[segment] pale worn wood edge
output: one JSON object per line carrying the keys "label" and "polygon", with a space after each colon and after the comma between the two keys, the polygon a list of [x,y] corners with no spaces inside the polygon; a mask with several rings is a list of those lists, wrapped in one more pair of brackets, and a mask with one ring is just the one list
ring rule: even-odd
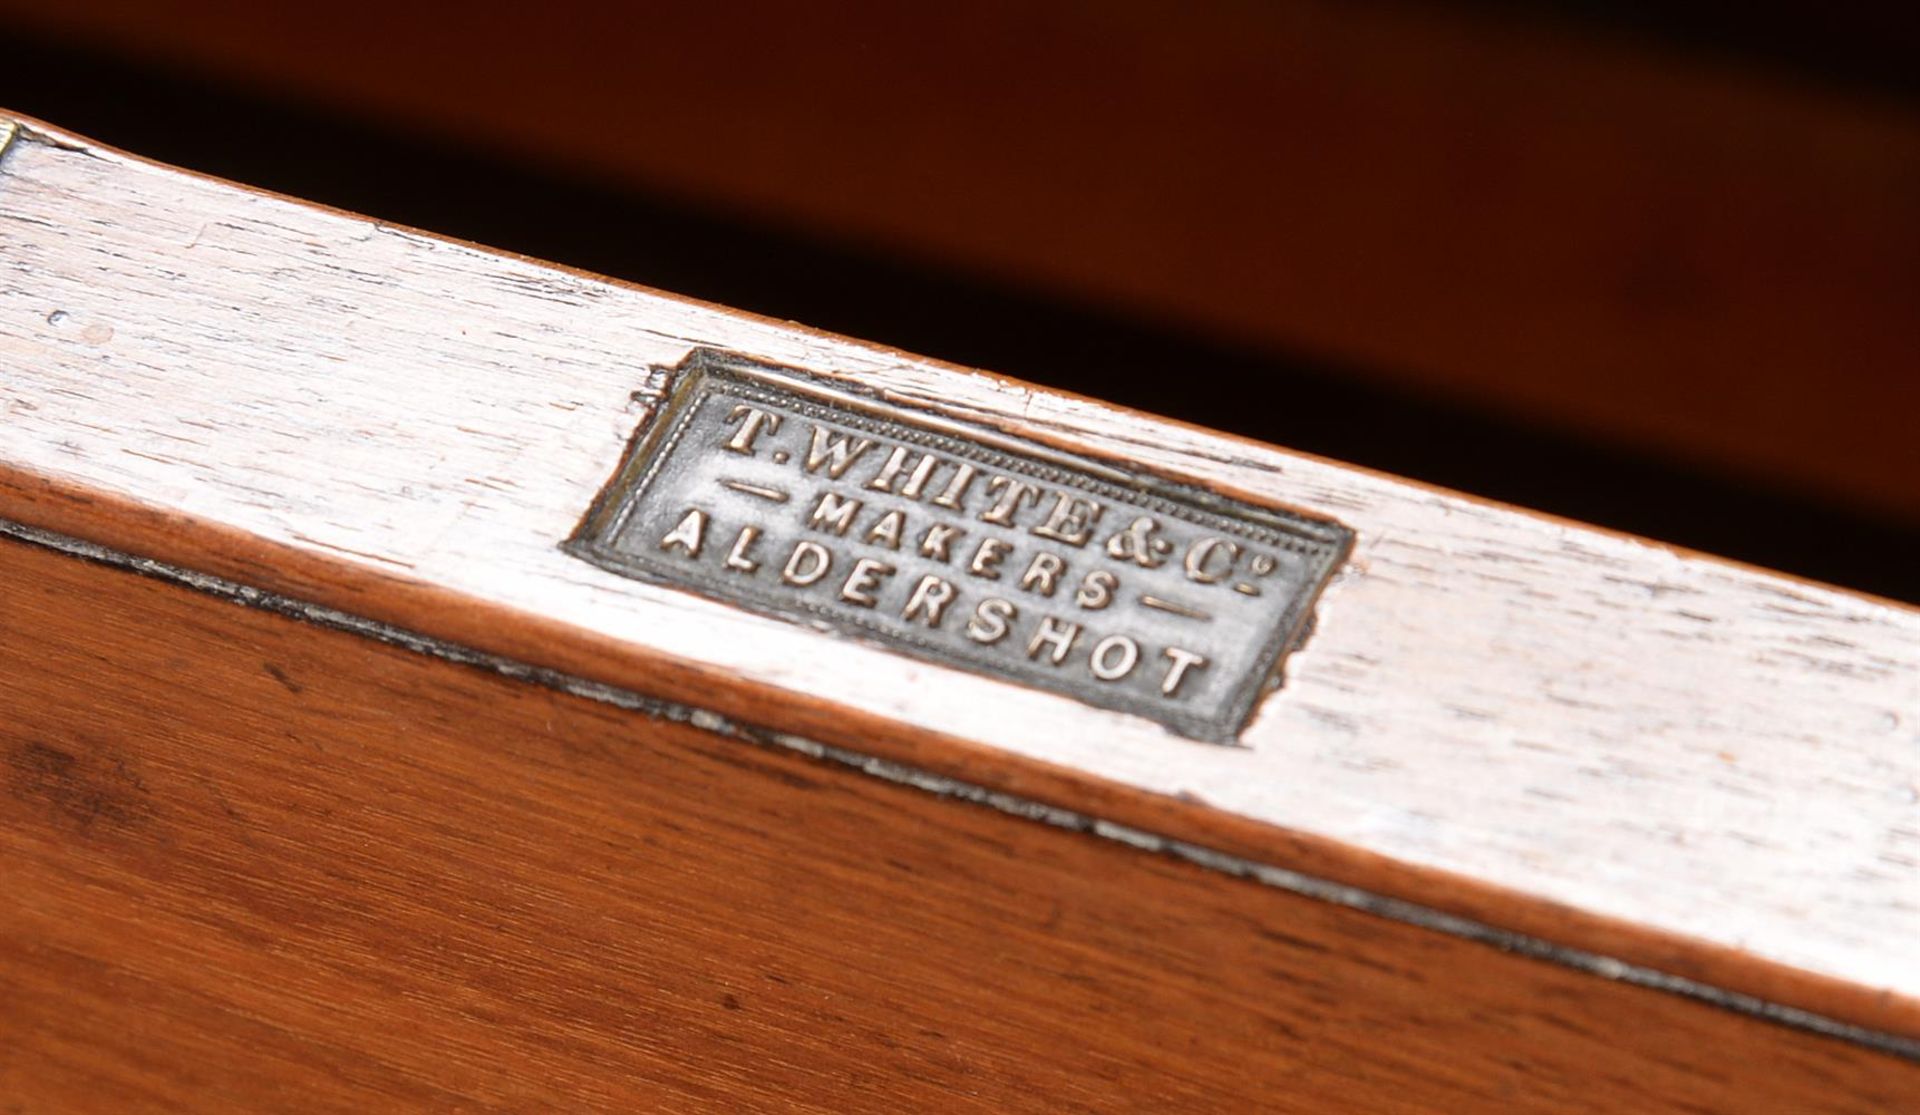
{"label": "pale worn wood edge", "polygon": [[[1566,908],[1478,880],[1402,863],[1358,848],[1208,809],[1205,805],[1099,780],[1076,771],[838,708],[789,707],[772,693],[730,693],[730,679],[620,643],[594,639],[536,616],[486,611],[432,586],[299,551],[99,493],[66,490],[44,478],[0,468],[0,515],[59,532],[508,656],[728,714],[735,707],[763,721],[770,707],[817,737],[951,777],[1025,796],[1288,870],[1298,870],[1610,957],[1894,1034],[1920,1034],[1920,1004],[1902,997],[1766,962],[1728,948]],[[21,116],[20,128],[57,146],[112,151]],[[780,321],[781,328],[883,352],[891,351]],[[690,305],[703,303],[629,283],[615,284]],[[530,257],[467,244],[490,255],[526,260]],[[1018,431],[1027,436],[1061,443],[1038,427]],[[528,260],[600,282],[610,281],[581,271]],[[1725,561],[1661,545],[1692,560]],[[277,196],[239,184],[223,183],[250,193]],[[1485,506],[1511,510],[1492,501],[1464,497]],[[163,165],[114,151],[132,162]],[[428,240],[463,243],[427,232]],[[927,361],[968,375],[978,372]],[[166,168],[210,181],[224,180]]]}
{"label": "pale worn wood edge", "polygon": [[[986,381],[1003,388],[1044,393],[1049,397],[1259,451],[1275,448],[1256,438],[1142,410],[1067,389],[1038,385],[990,370],[916,354],[798,322],[741,309],[430,230],[405,225],[164,162],[100,142],[0,105],[0,160],[15,138],[30,138],[75,151],[95,153],[248,194],[276,200],[486,255],[525,263],[594,283],[633,291],[655,299],[723,313],[730,317],[892,359],[910,355],[915,365]],[[1920,614],[1920,605],[1866,591],[1520,505],[1287,446],[1288,456],[1481,508],[1630,543],[1692,562],[1704,562],[1826,592],[1839,594],[1880,607]],[[997,428],[1003,432],[1071,453],[1085,453],[1085,445],[1045,424],[1011,422],[966,406],[922,395],[881,389],[878,398]],[[1185,481],[1257,504],[1272,504],[1271,497],[1210,479],[1187,477]],[[832,377],[840,374],[828,369],[812,369],[813,374]]]}

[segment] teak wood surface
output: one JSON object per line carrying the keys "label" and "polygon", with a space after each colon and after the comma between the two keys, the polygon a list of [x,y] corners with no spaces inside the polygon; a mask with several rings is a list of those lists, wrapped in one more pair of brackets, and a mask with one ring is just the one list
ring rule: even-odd
{"label": "teak wood surface", "polygon": [[[1912,610],[328,211],[151,166],[29,121],[0,156],[0,597],[4,868],[0,1099],[75,1109],[96,1093],[132,1106],[749,1106],[1367,1110],[1904,1111],[1920,1096],[1920,736],[1920,618]],[[635,433],[656,416],[664,368],[704,345],[807,368],[917,408],[1260,502],[1338,518],[1358,535],[1285,679],[1232,748],[1189,742],[1144,721],[611,575],[560,550]]]}
{"label": "teak wood surface", "polygon": [[587,1110],[1510,1112],[1899,1112],[1920,1092],[1920,1064],[1262,886],[1128,845],[876,780],[857,771],[471,669],[6,540],[0,542],[0,696],[0,855],[7,893],[0,906],[0,1098],[22,1111],[251,1110]]}

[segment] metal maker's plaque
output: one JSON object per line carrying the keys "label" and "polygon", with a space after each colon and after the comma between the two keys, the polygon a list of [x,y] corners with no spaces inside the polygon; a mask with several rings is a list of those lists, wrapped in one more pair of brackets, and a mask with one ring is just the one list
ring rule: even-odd
{"label": "metal maker's plaque", "polygon": [[669,396],[567,548],[617,573],[692,591],[751,610],[1152,719],[1189,738],[1233,740],[1308,627],[1314,598],[1351,543],[1351,531],[1334,522],[1248,504],[864,396],[848,386],[721,352],[700,349],[674,371]]}

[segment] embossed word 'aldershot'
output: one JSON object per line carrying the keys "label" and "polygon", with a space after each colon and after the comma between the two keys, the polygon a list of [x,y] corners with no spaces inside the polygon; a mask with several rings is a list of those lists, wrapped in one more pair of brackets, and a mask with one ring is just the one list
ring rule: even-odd
{"label": "embossed word 'aldershot'", "polygon": [[1194,739],[1231,741],[1278,678],[1281,659],[1304,636],[1315,596],[1351,544],[1351,532],[1336,523],[1239,502],[860,395],[847,385],[702,349],[675,370],[668,398],[568,547],[572,553],[631,577],[688,589],[760,612],[1150,718]]}

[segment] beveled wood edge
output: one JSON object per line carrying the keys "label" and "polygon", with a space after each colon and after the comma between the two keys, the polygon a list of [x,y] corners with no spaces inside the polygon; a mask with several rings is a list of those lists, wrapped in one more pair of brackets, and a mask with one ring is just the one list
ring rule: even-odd
{"label": "beveled wood edge", "polygon": [[[81,543],[78,554],[200,588],[227,585],[241,602],[259,593],[336,611],[348,630],[387,632],[402,646],[508,672],[530,669],[680,709],[713,725],[742,729],[765,720],[768,707],[804,729],[790,739],[831,749],[860,763],[895,763],[902,771],[1084,817],[1100,834],[1139,833],[1148,841],[1189,849],[1191,861],[1239,875],[1290,874],[1302,880],[1303,893],[1333,901],[1337,889],[1435,916],[1430,928],[1489,943],[1537,941],[1540,958],[1609,978],[1633,982],[1920,1060],[1920,1002],[1754,958],[1738,950],[1589,913],[1447,871],[1404,863],[1350,845],[1210,809],[1205,803],[1150,792],[956,737],[937,735],[839,706],[787,702],[776,692],[735,693],[737,679],[529,615],[487,606],[426,583],[283,546],[108,493],[79,490],[0,461],[0,518],[32,530]],[[122,152],[2,109],[9,141],[22,134],[65,148],[95,151],[266,197],[284,196]],[[409,233],[695,306],[705,302],[429,232]],[[1908,610],[1910,606],[1658,542],[1652,548]],[[1523,516],[1619,538],[1631,536],[1393,476],[1395,482]],[[728,310],[730,314],[844,344],[885,349],[764,316]],[[1212,436],[1266,449],[1252,439],[1207,431]],[[1155,423],[1197,430],[1201,427],[1154,416]],[[939,360],[923,362],[958,372],[980,374]],[[342,210],[287,197],[305,207],[336,213]],[[1051,442],[1047,432],[1025,429],[1019,435]],[[1388,475],[1330,461],[1347,472]],[[1111,412],[1138,413],[1090,399]],[[1057,398],[1085,398],[1048,389]]]}

